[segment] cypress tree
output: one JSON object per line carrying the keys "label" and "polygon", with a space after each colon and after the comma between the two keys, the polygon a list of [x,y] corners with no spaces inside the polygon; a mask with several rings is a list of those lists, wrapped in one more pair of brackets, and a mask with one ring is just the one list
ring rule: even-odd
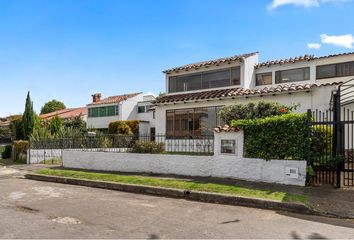
{"label": "cypress tree", "polygon": [[34,124],[34,116],[33,103],[31,100],[30,96],[30,92],[28,92],[26,100],[25,110],[22,117],[22,123],[24,136],[27,141],[33,132]]}

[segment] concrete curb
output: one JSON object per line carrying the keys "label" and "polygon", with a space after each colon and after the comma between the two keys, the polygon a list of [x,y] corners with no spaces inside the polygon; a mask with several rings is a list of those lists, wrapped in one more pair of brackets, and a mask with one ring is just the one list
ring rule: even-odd
{"label": "concrete curb", "polygon": [[242,206],[265,209],[286,211],[291,212],[305,214],[324,215],[304,205],[295,203],[285,203],[268,200],[242,197],[231,195],[220,194],[203,192],[184,190],[156,187],[138,185],[109,182],[71,178],[36,174],[26,174],[25,178],[33,180],[75,185],[76,185],[122,191],[135,193],[146,194],[168,197],[178,198],[182,198],[187,200],[222,204]]}

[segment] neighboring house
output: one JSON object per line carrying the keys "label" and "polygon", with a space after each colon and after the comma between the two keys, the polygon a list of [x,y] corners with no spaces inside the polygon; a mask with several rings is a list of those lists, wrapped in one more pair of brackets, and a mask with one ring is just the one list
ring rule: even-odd
{"label": "neighboring house", "polygon": [[212,134],[212,129],[220,123],[217,113],[220,108],[226,105],[262,101],[271,101],[289,105],[294,104],[300,104],[296,111],[304,112],[308,109],[328,110],[331,97],[331,93],[340,83],[354,78],[354,52],[341,54],[317,57],[311,55],[281,60],[258,63],[258,53],[251,53],[191,64],[166,70],[166,95],[157,99],[155,103],[156,113],[156,133],[166,134],[171,138],[182,138],[207,134]]}
{"label": "neighboring house", "polygon": [[148,134],[154,131],[154,112],[151,108],[152,102],[155,98],[154,96],[141,93],[133,93],[114,96],[109,97],[101,99],[101,93],[97,93],[92,96],[92,103],[87,105],[88,111],[87,128],[99,129],[103,130],[108,129],[109,124],[114,121],[123,120],[140,120],[139,131],[140,134]]}
{"label": "neighboring house", "polygon": [[86,123],[88,112],[87,107],[82,107],[78,108],[69,108],[52,112],[51,113],[43,114],[39,115],[40,118],[44,120],[49,120],[54,117],[57,116],[61,117],[63,121],[64,121],[80,116]]}

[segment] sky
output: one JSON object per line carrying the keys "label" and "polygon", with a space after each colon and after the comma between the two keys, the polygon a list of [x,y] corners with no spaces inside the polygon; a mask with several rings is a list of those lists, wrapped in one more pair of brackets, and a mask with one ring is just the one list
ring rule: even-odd
{"label": "sky", "polygon": [[103,97],[133,92],[151,92],[157,94],[164,91],[165,80],[162,71],[169,68],[194,62],[258,51],[261,61],[299,56],[305,54],[323,55],[346,52],[354,52],[354,0],[185,0],[0,0],[0,117],[23,112],[27,93],[29,90],[37,113],[45,102],[54,99],[62,101],[69,107],[84,106],[91,102],[92,93],[101,92]]}

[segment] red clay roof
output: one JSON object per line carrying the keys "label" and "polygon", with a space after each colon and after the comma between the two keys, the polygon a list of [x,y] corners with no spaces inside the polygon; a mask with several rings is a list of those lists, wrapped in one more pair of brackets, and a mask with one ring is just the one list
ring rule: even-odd
{"label": "red clay roof", "polygon": [[328,55],[324,56],[320,56],[308,55],[308,54],[301,56],[291,58],[276,60],[269,60],[265,62],[260,63],[255,66],[255,68],[265,67],[265,66],[269,67],[270,66],[279,64],[280,65],[290,63],[292,63],[304,61],[311,61],[317,59],[323,59],[335,57],[350,55],[354,54],[354,52],[349,52],[347,53],[343,53]]}
{"label": "red clay roof", "polygon": [[240,55],[236,55],[229,57],[221,58],[213,60],[206,61],[189,64],[178,67],[173,68],[163,71],[163,73],[169,73],[174,71],[185,70],[193,69],[197,69],[200,67],[206,66],[217,65],[223,63],[228,63],[237,61],[254,55],[258,53],[259,52],[255,52],[253,53],[242,54]]}
{"label": "red clay roof", "polygon": [[142,93],[141,92],[137,93],[132,93],[120,95],[115,96],[111,96],[100,100],[101,101],[95,102],[88,104],[89,106],[93,105],[108,104],[115,103],[119,103],[128,99],[136,96]]}
{"label": "red clay roof", "polygon": [[45,114],[43,114],[39,116],[41,119],[50,119],[55,116],[59,116],[63,119],[68,119],[79,116],[84,116],[88,114],[88,112],[87,107],[82,107],[78,108],[70,108],[56,111],[51,113]]}
{"label": "red clay roof", "polygon": [[185,93],[173,95],[167,95],[160,98],[155,101],[155,104],[173,103],[189,101],[195,101],[204,100],[225,98],[229,98],[241,96],[263,95],[270,94],[274,94],[286,92],[308,91],[314,87],[325,86],[337,85],[342,82],[331,82],[333,83],[315,84],[292,84],[278,85],[273,87],[267,87],[256,89],[234,88],[223,89],[219,90],[213,90],[191,93]]}

